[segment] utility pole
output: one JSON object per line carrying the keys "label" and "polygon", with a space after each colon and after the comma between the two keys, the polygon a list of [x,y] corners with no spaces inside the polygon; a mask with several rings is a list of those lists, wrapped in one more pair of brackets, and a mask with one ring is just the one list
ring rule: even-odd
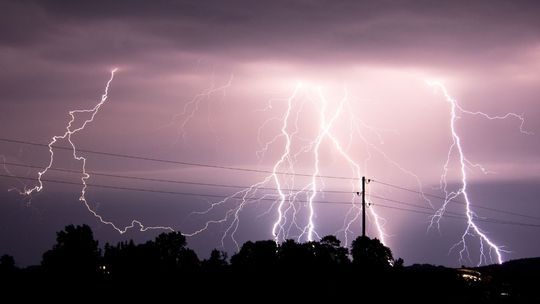
{"label": "utility pole", "polygon": [[362,236],[364,237],[366,236],[365,231],[366,218],[365,215],[366,209],[365,198],[366,186],[365,188],[366,183],[366,179],[364,175],[362,178]]}

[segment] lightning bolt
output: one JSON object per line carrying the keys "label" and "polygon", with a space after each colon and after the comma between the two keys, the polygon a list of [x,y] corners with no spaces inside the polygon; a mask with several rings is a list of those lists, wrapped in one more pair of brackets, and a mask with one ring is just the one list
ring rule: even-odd
{"label": "lightning bolt", "polygon": [[[185,103],[183,108],[181,112],[177,113],[172,117],[171,122],[163,127],[174,125],[178,125],[179,135],[184,142],[187,134],[186,131],[186,127],[193,119],[195,115],[199,110],[203,101],[208,99],[215,94],[220,93],[224,96],[226,95],[226,91],[231,85],[234,79],[234,75],[231,74],[227,82],[222,85],[216,86],[213,82],[210,86],[194,96],[192,99]],[[211,127],[210,119],[209,119],[208,123]]]}
{"label": "lightning bolt", "polygon": [[[291,154],[291,145],[294,134],[288,134],[288,124],[291,113],[294,99],[303,85],[299,84],[296,87],[292,95],[287,100],[287,109],[283,118],[283,124],[281,128],[281,134],[285,140],[285,146],[284,151],[280,158],[273,167],[272,174],[271,176],[275,183],[280,198],[278,207],[277,208],[277,218],[272,227],[272,234],[276,242],[279,242],[279,234],[283,229],[283,225],[281,225],[284,220],[284,213],[283,208],[287,201],[287,196],[283,189],[277,172],[283,163],[287,162],[292,169],[293,166],[290,154]],[[290,207],[293,208],[295,215],[296,213],[296,207],[295,209],[291,203]],[[289,207],[285,212],[285,215],[290,209]],[[298,114],[295,118],[298,119]],[[297,122],[295,126],[298,126]]]}
{"label": "lightning bolt", "polygon": [[[242,211],[249,205],[269,200],[273,201],[259,217],[275,212],[275,218],[270,231],[277,244],[291,237],[301,240],[313,241],[320,238],[316,228],[317,211],[315,205],[319,196],[325,192],[325,180],[332,178],[348,179],[351,184],[350,206],[343,219],[343,226],[337,233],[343,233],[346,245],[362,210],[356,194],[361,187],[360,180],[366,175],[368,163],[374,152],[401,171],[416,180],[421,198],[434,208],[423,192],[423,186],[419,177],[399,164],[376,145],[369,141],[366,131],[375,136],[382,142],[382,137],[378,130],[354,117],[355,109],[351,106],[348,90],[344,88],[343,97],[335,102],[328,101],[321,87],[298,84],[287,98],[269,100],[267,107],[259,111],[268,112],[273,110],[277,101],[285,105],[283,112],[264,121],[259,127],[257,139],[261,148],[255,154],[261,161],[271,149],[280,152],[266,176],[255,183],[216,202],[209,202],[210,206],[204,210],[192,212],[192,215],[207,216],[222,209],[226,210],[223,216],[206,221],[202,227],[190,233],[184,233],[185,236],[195,236],[207,230],[213,225],[226,225],[220,244],[224,247],[228,236],[239,250],[239,244],[235,237],[239,227]],[[492,260],[502,264],[504,250],[487,236],[474,221],[479,217],[472,211],[468,188],[467,169],[474,168],[489,173],[482,165],[470,161],[465,155],[461,137],[455,128],[461,114],[477,116],[490,120],[518,119],[521,134],[532,135],[524,129],[524,116],[515,113],[493,116],[480,111],[470,111],[463,108],[450,94],[441,82],[427,81],[429,86],[441,92],[450,106],[450,127],[452,142],[449,148],[441,177],[441,187],[445,194],[444,202],[431,218],[429,229],[436,225],[440,229],[440,221],[450,203],[458,197],[464,198],[467,226],[459,241],[450,248],[450,252],[459,246],[460,260],[470,259],[467,237],[476,237],[480,242],[479,265]],[[91,176],[86,170],[86,158],[79,155],[72,137],[91,124],[102,107],[108,100],[109,89],[117,71],[116,67],[111,72],[100,101],[93,108],[68,111],[70,118],[63,134],[53,136],[49,144],[49,163],[44,169],[38,172],[37,185],[17,191],[31,200],[32,194],[41,192],[45,187],[42,178],[52,168],[54,161],[54,144],[64,139],[71,147],[73,159],[81,163],[81,194],[79,198],[89,212],[103,224],[110,226],[121,234],[136,227],[141,231],[157,229],[175,231],[169,226],[146,226],[139,220],[132,220],[130,225],[122,227],[104,218],[93,209],[86,197],[88,188],[87,181]],[[218,92],[225,92],[231,85],[233,78],[232,74],[228,82],[218,87],[212,86],[196,96],[185,104],[182,112],[173,117],[173,123],[180,123],[180,135],[184,138],[186,133],[185,128],[199,110],[201,102]],[[324,160],[321,155],[324,144],[329,144],[353,172],[351,178],[322,175],[324,167]],[[386,245],[385,221],[368,200],[369,216],[379,239]],[[449,190],[448,179],[452,157],[457,153],[461,183],[457,190]],[[367,155],[362,165],[349,154],[353,140],[353,135],[357,135],[366,148]],[[315,111],[316,125],[314,134],[304,135],[301,130],[308,127],[303,121],[307,108]],[[349,119],[349,142],[344,145],[336,133],[336,123]],[[262,140],[263,130],[277,122],[280,130],[269,141]],[[300,157],[304,161],[309,160],[310,173],[299,173],[297,169]],[[80,115],[90,116],[81,121]],[[280,145],[278,149],[273,149],[276,145]],[[3,163],[5,171],[10,173]]]}
{"label": "lightning bolt", "polygon": [[[88,211],[102,223],[110,226],[121,234],[132,228],[138,226],[140,231],[144,231],[156,229],[170,230],[174,232],[173,228],[161,226],[144,226],[140,220],[132,220],[130,225],[123,227],[119,227],[111,221],[106,220],[91,207],[86,197],[87,189],[87,180],[91,177],[86,170],[86,158],[82,156],[78,155],[76,146],[71,137],[84,129],[88,124],[92,123],[101,108],[107,101],[110,86],[118,69],[116,68],[110,71],[110,77],[106,84],[104,92],[101,97],[100,102],[90,109],[76,110],[69,111],[70,119],[66,127],[66,131],[61,135],[53,136],[48,145],[49,151],[49,160],[48,164],[43,170],[38,172],[37,185],[29,189],[25,188],[18,192],[22,195],[29,197],[34,193],[41,192],[44,188],[42,178],[54,164],[54,150],[53,146],[60,140],[67,140],[72,149],[72,154],[73,158],[81,163],[81,169],[82,173],[81,182],[83,187],[79,199],[84,205]],[[79,127],[74,127],[78,115],[89,114],[89,118],[85,119]]]}
{"label": "lightning bolt", "polygon": [[[320,237],[316,230],[316,199],[324,189],[324,178],[329,177],[321,175],[323,161],[320,154],[323,144],[328,143],[334,148],[350,167],[355,176],[352,180],[351,205],[344,222],[345,239],[351,231],[351,227],[358,218],[361,210],[354,194],[359,190],[362,173],[361,166],[351,157],[334,132],[333,128],[335,124],[343,115],[344,109],[350,109],[348,92],[344,89],[344,94],[335,107],[330,107],[321,87],[313,88],[303,84],[298,84],[288,98],[270,100],[268,106],[261,111],[270,111],[278,100],[286,105],[281,116],[273,117],[262,123],[258,131],[258,140],[262,147],[256,154],[261,159],[274,145],[282,144],[281,153],[273,165],[270,173],[260,181],[221,200],[212,204],[205,210],[192,213],[199,215],[208,214],[228,204],[232,204],[222,217],[206,222],[202,228],[188,235],[195,235],[204,231],[214,224],[229,223],[221,239],[222,247],[226,238],[230,237],[238,249],[239,245],[235,238],[240,221],[240,213],[247,205],[269,199],[273,202],[261,216],[269,213],[275,210],[276,217],[271,230],[272,237],[278,243],[292,237],[312,241]],[[316,109],[318,116],[316,133],[310,138],[300,135],[302,113],[308,105]],[[384,244],[385,240],[383,220],[371,205],[369,214],[372,219],[379,238]],[[274,122],[280,122],[279,133],[264,143],[261,139],[262,129]],[[306,154],[311,155],[312,174],[297,173],[296,166],[300,157],[307,158]],[[256,196],[260,193],[265,193],[261,196]],[[269,194],[267,190],[274,190]],[[307,182],[300,179],[306,178]]]}
{"label": "lightning bolt", "polygon": [[[283,217],[283,207],[290,195],[286,193],[282,185],[278,171],[283,164],[286,163],[292,166],[291,151],[292,136],[288,132],[288,126],[295,98],[298,93],[301,86],[297,86],[293,93],[287,100],[288,107],[282,118],[283,124],[281,130],[281,135],[276,136],[272,141],[277,141],[279,137],[283,136],[286,141],[283,152],[280,158],[274,165],[271,174],[267,176],[261,181],[241,190],[236,192],[220,201],[211,204],[209,208],[203,211],[195,212],[193,214],[203,215],[208,213],[221,206],[230,202],[237,202],[232,208],[227,210],[224,217],[206,222],[202,228],[194,232],[189,234],[189,236],[196,235],[208,229],[210,225],[215,224],[230,222],[225,231],[221,239],[221,243],[224,248],[225,239],[229,234],[238,251],[239,245],[235,238],[236,233],[240,222],[240,213],[248,204],[252,204],[269,197],[276,198],[268,210],[272,209],[277,204],[279,204],[278,211],[278,219],[272,229],[272,234],[277,242],[278,240],[278,227]],[[264,186],[274,181],[278,195],[277,199],[275,195],[265,194],[260,198],[256,198],[257,194],[262,190]]]}
{"label": "lightning bolt", "polygon": [[[435,81],[425,81],[429,86],[441,92],[450,106],[450,127],[452,138],[452,143],[448,151],[447,158],[443,168],[443,173],[441,177],[441,186],[445,194],[445,198],[444,202],[431,219],[430,228],[436,224],[440,229],[440,219],[444,214],[449,203],[458,197],[463,197],[465,204],[465,213],[467,220],[467,225],[461,237],[460,241],[450,248],[450,251],[457,247],[461,247],[459,252],[460,258],[463,262],[465,254],[470,261],[470,255],[466,240],[467,236],[476,236],[480,242],[480,253],[478,266],[488,261],[486,254],[487,251],[491,263],[494,259],[493,252],[496,260],[500,265],[503,261],[502,253],[505,251],[487,236],[485,232],[475,223],[476,214],[471,208],[471,202],[468,191],[467,169],[471,167],[478,168],[484,173],[488,172],[481,165],[473,163],[467,159],[465,155],[461,137],[456,129],[456,125],[461,113],[464,114],[479,116],[491,120],[500,120],[510,118],[518,119],[520,122],[519,130],[523,134],[531,135],[533,133],[523,130],[524,117],[515,113],[510,113],[500,116],[494,116],[478,111],[469,111],[461,107],[457,101],[451,96],[446,88],[441,82]],[[451,159],[454,153],[457,153],[461,178],[461,184],[458,190],[451,191],[448,188],[448,184],[447,180]]]}

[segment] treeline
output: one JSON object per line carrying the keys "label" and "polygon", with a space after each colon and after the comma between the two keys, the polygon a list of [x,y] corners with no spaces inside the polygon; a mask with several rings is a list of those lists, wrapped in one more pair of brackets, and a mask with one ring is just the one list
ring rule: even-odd
{"label": "treeline", "polygon": [[[270,240],[247,242],[229,260],[226,252],[214,249],[208,259],[201,260],[194,251],[187,246],[186,238],[179,232],[162,233],[154,239],[141,244],[136,244],[131,240],[113,245],[106,243],[102,251],[90,227],[86,225],[79,226],[69,225],[63,230],[57,233],[56,243],[51,250],[46,251],[42,257],[41,265],[32,269],[52,277],[83,277],[87,279],[117,279],[122,280],[140,275],[176,276],[185,273],[192,274],[199,271],[212,272],[220,272],[231,269],[248,272],[305,271],[328,271],[358,267],[367,270],[387,271],[403,267],[403,259],[394,260],[391,250],[376,239],[360,237],[353,241],[351,250],[341,246],[341,242],[333,235],[325,236],[319,241],[300,243],[293,240],[288,240],[280,244]],[[0,268],[4,273],[17,271],[13,257],[5,255],[0,260]]]}
{"label": "treeline", "polygon": [[[384,300],[432,300],[436,298],[437,302],[474,301],[478,303],[506,300],[500,297],[501,285],[494,285],[493,280],[484,282],[464,280],[455,269],[425,265],[404,266],[402,258],[394,259],[391,250],[376,239],[358,237],[353,241],[350,249],[342,246],[338,239],[331,235],[323,237],[320,241],[301,243],[291,240],[278,244],[270,240],[243,243],[239,251],[229,258],[225,252],[214,249],[209,258],[201,260],[194,251],[187,246],[186,238],[178,232],[162,233],[153,240],[137,245],[133,241],[121,242],[115,245],[107,244],[101,249],[88,225],[77,226],[69,225],[57,234],[56,244],[42,256],[41,265],[18,269],[12,256],[5,255],[0,258],[0,279],[7,292],[21,289],[38,290],[41,297],[54,297],[62,290],[100,298],[104,295],[122,295],[124,299],[136,299],[141,295],[166,298],[176,294],[203,299],[237,300],[242,299],[276,301],[285,296],[303,300],[342,299],[351,297]],[[252,298],[253,293],[260,298]]]}

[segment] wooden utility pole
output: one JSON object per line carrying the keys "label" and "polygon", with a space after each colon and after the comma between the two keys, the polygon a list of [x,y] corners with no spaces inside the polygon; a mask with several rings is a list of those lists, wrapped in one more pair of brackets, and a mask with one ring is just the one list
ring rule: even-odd
{"label": "wooden utility pole", "polygon": [[365,198],[366,186],[365,188],[366,183],[366,179],[364,175],[362,178],[362,236],[365,237],[366,235],[365,230],[366,222],[366,218],[365,214],[366,210]]}

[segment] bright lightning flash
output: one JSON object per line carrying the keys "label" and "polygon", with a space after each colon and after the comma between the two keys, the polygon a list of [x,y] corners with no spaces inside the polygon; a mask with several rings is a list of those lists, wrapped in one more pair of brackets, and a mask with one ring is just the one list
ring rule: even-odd
{"label": "bright lightning flash", "polygon": [[[463,197],[465,204],[465,213],[467,221],[467,226],[463,233],[459,242],[452,246],[451,250],[457,247],[461,248],[459,252],[462,262],[465,256],[470,260],[470,255],[466,240],[468,236],[476,236],[480,242],[480,253],[478,265],[487,262],[493,262],[494,260],[500,264],[503,263],[502,248],[489,238],[485,232],[481,230],[475,222],[476,214],[471,208],[471,201],[468,192],[467,170],[471,167],[478,168],[484,173],[488,172],[481,165],[473,163],[466,158],[461,138],[456,128],[457,122],[461,114],[480,116],[490,120],[499,120],[509,118],[514,118],[520,120],[520,132],[528,135],[533,134],[523,130],[524,116],[513,113],[508,113],[502,116],[492,116],[485,113],[477,111],[475,112],[464,109],[459,104],[449,93],[446,88],[441,82],[435,81],[426,81],[428,85],[442,92],[446,101],[450,104],[450,128],[452,136],[452,143],[449,149],[441,178],[441,186],[445,193],[445,199],[443,205],[436,212],[431,219],[430,227],[436,224],[439,228],[441,218],[444,214],[449,203],[460,196]],[[451,191],[448,188],[448,184],[447,180],[451,159],[455,152],[457,153],[461,178],[461,184],[458,190]],[[486,251],[489,257],[489,261],[486,255]]]}
{"label": "bright lightning flash", "polygon": [[[173,230],[172,228],[160,226],[144,226],[140,220],[132,220],[131,224],[122,228],[110,221],[106,220],[91,207],[86,197],[86,193],[88,187],[86,182],[90,177],[86,170],[86,158],[82,156],[78,155],[76,146],[72,139],[72,136],[83,130],[88,124],[93,122],[94,118],[108,99],[109,88],[114,78],[117,67],[111,71],[110,77],[106,84],[104,92],[99,103],[90,109],[76,110],[69,111],[70,121],[67,123],[65,134],[53,136],[48,145],[50,157],[48,165],[42,171],[38,172],[38,184],[32,188],[19,191],[21,195],[30,196],[35,192],[41,192],[44,188],[42,178],[52,166],[54,161],[54,145],[60,140],[66,140],[71,145],[73,158],[81,163],[81,170],[82,175],[81,180],[83,186],[81,192],[79,199],[84,204],[88,211],[102,223],[112,227],[121,234],[125,233],[127,230],[138,226],[140,231],[152,230],[153,229]],[[80,127],[73,127],[79,114],[90,114],[90,117],[84,120]]]}
{"label": "bright lightning flash", "polygon": [[[350,207],[344,218],[342,228],[335,233],[342,233],[347,245],[349,235],[353,233],[353,224],[359,220],[362,209],[356,194],[361,188],[361,179],[366,170],[364,166],[354,160],[349,153],[353,134],[358,134],[359,138],[369,147],[368,151],[373,151],[381,155],[393,165],[417,180],[421,190],[421,184],[418,177],[400,166],[376,146],[368,141],[364,133],[370,132],[381,138],[375,129],[356,118],[346,89],[340,101],[329,102],[326,97],[322,88],[302,84],[298,84],[288,98],[270,100],[268,106],[263,111],[279,108],[275,103],[286,104],[285,110],[278,116],[270,118],[260,125],[258,140],[262,148],[255,153],[260,159],[271,150],[275,151],[280,150],[280,155],[274,163],[269,174],[260,181],[227,197],[221,201],[213,203],[206,210],[193,213],[199,215],[208,215],[223,207],[227,210],[224,216],[206,222],[202,228],[187,235],[196,235],[206,230],[213,224],[225,224],[227,227],[221,239],[223,247],[226,238],[230,237],[238,249],[239,245],[235,238],[240,221],[240,214],[248,205],[270,200],[272,204],[260,216],[275,212],[276,216],[270,232],[277,243],[290,238],[311,241],[320,238],[316,228],[316,203],[325,203],[317,200],[325,190],[325,180],[336,177],[323,176],[321,150],[323,145],[328,144],[350,168],[352,174],[350,196]],[[385,244],[384,220],[377,213],[374,206],[370,204],[368,213],[378,238]],[[317,123],[314,134],[307,136],[302,134],[302,128],[309,128],[302,119],[309,110],[315,110]],[[349,143],[344,146],[337,135],[336,121],[350,121]],[[263,129],[275,122],[280,124],[279,132],[268,141],[261,140]],[[309,159],[310,163],[307,167],[312,168],[312,172],[308,174],[298,172],[299,159]],[[364,163],[368,161],[371,155],[369,155]],[[275,146],[281,147],[275,150]]]}
{"label": "bright lightning flash", "polygon": [[[240,222],[241,213],[249,205],[267,201],[272,202],[260,216],[275,212],[276,217],[271,228],[272,237],[278,243],[290,238],[311,241],[321,238],[316,229],[316,204],[325,202],[316,200],[325,192],[325,179],[347,179],[351,185],[350,193],[350,205],[343,220],[343,227],[335,233],[343,233],[346,245],[350,234],[354,234],[353,226],[359,220],[362,210],[356,194],[360,191],[362,176],[366,176],[368,162],[374,152],[401,171],[415,179],[421,192],[420,197],[431,204],[422,191],[422,184],[418,176],[401,166],[377,146],[369,141],[366,133],[374,135],[382,141],[382,137],[377,130],[358,119],[349,99],[349,93],[345,88],[342,98],[335,102],[328,101],[322,88],[298,84],[288,98],[270,100],[263,112],[269,112],[274,108],[273,103],[279,102],[286,107],[282,113],[263,122],[258,131],[258,141],[262,148],[255,154],[262,159],[270,150],[281,152],[266,176],[259,181],[230,195],[219,201],[211,203],[208,209],[191,214],[210,216],[222,208],[226,210],[224,215],[208,221],[199,229],[183,235],[190,236],[197,235],[218,224],[226,225],[221,241],[222,247],[229,236],[239,250],[239,245],[235,238]],[[495,260],[501,264],[503,260],[501,247],[495,244],[475,223],[477,216],[472,209],[468,191],[467,169],[471,167],[487,172],[481,165],[470,162],[465,156],[461,138],[455,128],[460,114],[474,115],[493,120],[512,118],[520,120],[520,133],[532,134],[523,130],[524,117],[511,112],[502,116],[492,116],[484,113],[465,110],[450,95],[442,83],[431,81],[428,85],[442,92],[450,106],[452,143],[449,149],[441,180],[441,186],[445,193],[444,203],[431,218],[430,226],[439,225],[449,203],[461,196],[465,199],[467,226],[459,241],[451,249],[460,247],[460,260],[470,256],[466,237],[477,237],[480,242],[480,253],[479,264]],[[88,174],[86,170],[86,158],[79,155],[72,137],[92,122],[102,106],[107,102],[109,89],[117,69],[113,69],[99,103],[90,109],[69,111],[70,119],[63,134],[54,136],[48,145],[50,157],[47,167],[38,173],[38,184],[32,188],[19,191],[22,195],[29,196],[44,189],[42,178],[52,166],[54,161],[54,145],[60,140],[66,140],[71,146],[73,158],[81,163],[81,178],[82,188],[79,200],[84,204],[88,211],[102,223],[110,226],[122,234],[132,228],[138,227],[140,231],[158,229],[174,231],[170,226],[144,226],[140,220],[132,220],[130,225],[121,227],[105,219],[93,209],[86,198]],[[200,103],[215,93],[223,92],[231,86],[232,77],[222,86],[210,88],[188,102],[181,113],[174,116],[173,121],[180,123],[181,136],[185,136],[185,127],[199,109]],[[350,169],[353,177],[340,177],[324,175],[322,148],[327,143]],[[460,189],[450,191],[447,182],[451,159],[455,152],[458,156],[461,179]],[[386,245],[384,226],[385,220],[378,215],[373,204],[368,204],[371,221],[379,239]],[[362,164],[352,158],[350,152],[355,134],[366,147],[367,155]],[[309,118],[317,117],[315,131],[306,136],[302,130],[310,126],[304,122],[305,113],[317,113]],[[266,142],[261,139],[263,130],[276,122],[280,125],[279,132]],[[349,122],[348,142],[344,144],[338,135],[338,123]],[[301,158],[303,168],[307,159],[312,173],[299,173],[297,169]],[[90,115],[78,128],[74,126],[80,114]]]}

